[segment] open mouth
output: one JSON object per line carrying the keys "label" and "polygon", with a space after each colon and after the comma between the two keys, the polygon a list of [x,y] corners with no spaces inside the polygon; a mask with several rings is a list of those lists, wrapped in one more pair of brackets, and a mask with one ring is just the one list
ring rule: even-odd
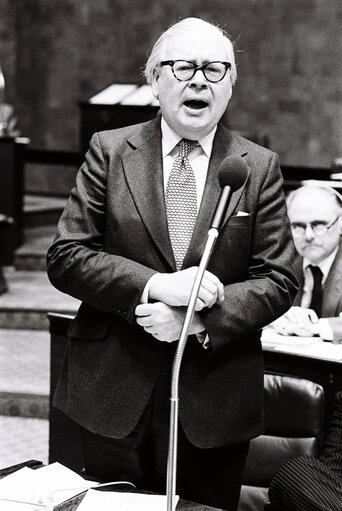
{"label": "open mouth", "polygon": [[198,110],[201,109],[206,108],[208,105],[208,103],[204,101],[200,100],[189,100],[184,102],[185,103],[183,104],[189,108]]}

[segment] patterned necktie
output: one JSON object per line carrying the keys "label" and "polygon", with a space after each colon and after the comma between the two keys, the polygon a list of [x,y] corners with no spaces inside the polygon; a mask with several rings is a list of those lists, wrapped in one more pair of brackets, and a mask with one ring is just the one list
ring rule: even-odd
{"label": "patterned necktie", "polygon": [[197,215],[197,192],[194,172],[188,160],[188,155],[193,148],[197,145],[197,141],[182,139],[179,144],[179,152],[173,164],[167,185],[166,194],[166,211],[170,238],[176,263],[177,270],[180,270],[190,242],[195,224]]}
{"label": "patterned necktie", "polygon": [[313,309],[316,313],[319,318],[321,316],[322,306],[323,291],[322,286],[322,280],[323,274],[321,270],[318,266],[308,265],[312,273],[314,282],[311,301],[309,308]]}

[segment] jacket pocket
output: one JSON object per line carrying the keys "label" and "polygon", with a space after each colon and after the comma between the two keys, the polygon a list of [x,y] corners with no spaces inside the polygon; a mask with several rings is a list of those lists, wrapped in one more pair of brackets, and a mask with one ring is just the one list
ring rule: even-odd
{"label": "jacket pocket", "polygon": [[83,302],[76,316],[68,327],[67,334],[68,337],[88,340],[95,339],[101,339],[105,337],[113,318],[112,316],[108,314],[93,308]]}
{"label": "jacket pocket", "polygon": [[227,225],[228,229],[241,228],[251,228],[251,217],[250,213],[245,215],[232,215],[229,219]]}

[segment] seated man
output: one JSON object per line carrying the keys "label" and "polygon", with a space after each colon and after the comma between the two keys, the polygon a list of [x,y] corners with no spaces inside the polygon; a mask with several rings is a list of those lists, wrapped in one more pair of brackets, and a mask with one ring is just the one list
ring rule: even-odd
{"label": "seated man", "polygon": [[333,418],[330,425],[322,456],[318,459],[310,456],[304,456],[290,459],[279,469],[270,486],[269,495],[272,511],[341,511],[342,507],[342,390],[335,395]]}
{"label": "seated man", "polygon": [[290,193],[287,200],[288,214],[291,224],[294,241],[297,253],[295,268],[300,287],[292,307],[272,325],[279,334],[307,336],[318,335],[324,339],[337,343],[342,342],[342,248],[341,240],[342,224],[342,196],[333,188],[314,185],[308,185],[300,188]]}

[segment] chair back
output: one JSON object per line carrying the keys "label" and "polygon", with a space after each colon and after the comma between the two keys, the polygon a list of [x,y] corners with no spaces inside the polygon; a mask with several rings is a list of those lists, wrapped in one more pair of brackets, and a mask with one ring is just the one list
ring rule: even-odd
{"label": "chair back", "polygon": [[264,400],[265,430],[264,434],[252,440],[245,468],[238,511],[263,511],[268,498],[268,490],[270,483],[278,468],[288,459],[295,456],[308,455],[317,456],[321,453],[323,440],[324,402],[324,391],[320,385],[304,379],[270,374],[264,374]]}

